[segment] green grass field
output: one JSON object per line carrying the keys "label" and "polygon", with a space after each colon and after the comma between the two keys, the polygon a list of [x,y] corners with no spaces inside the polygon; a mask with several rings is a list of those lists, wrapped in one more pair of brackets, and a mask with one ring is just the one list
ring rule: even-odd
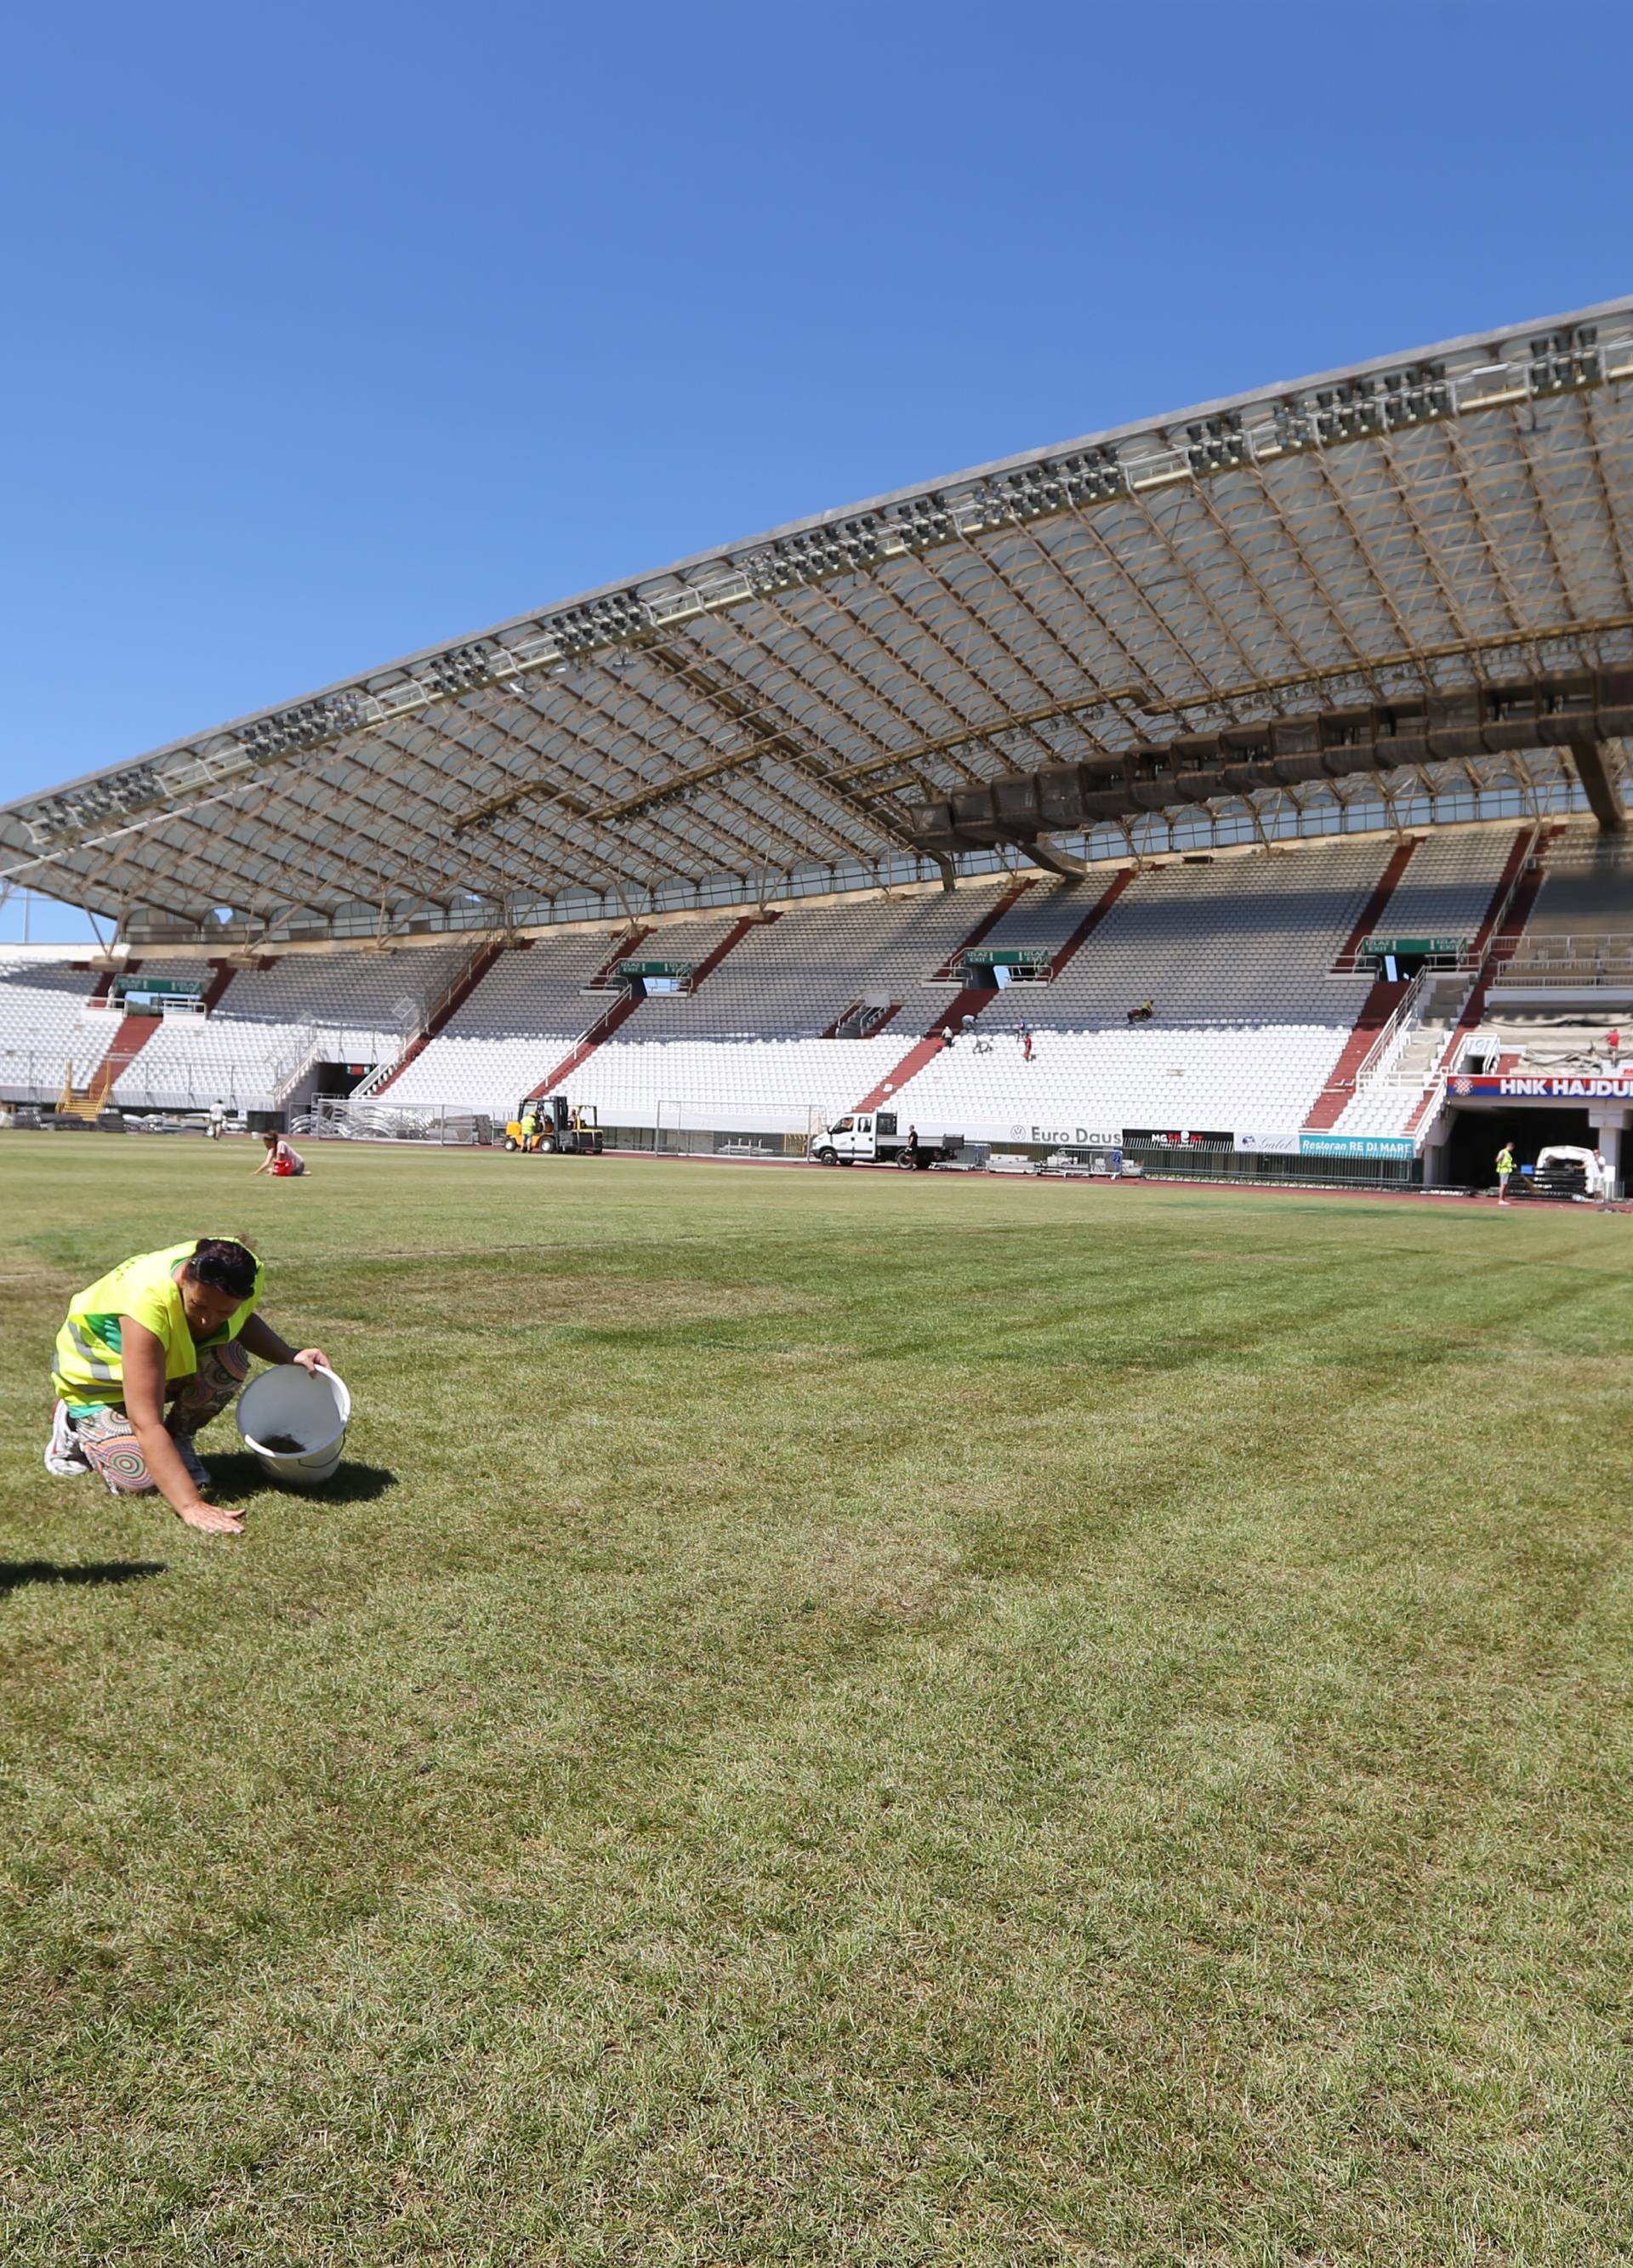
{"label": "green grass field", "polygon": [[[813,1172],[318,1150],[307,1183],[252,1182],[246,1145],[1,1136],[4,2122],[0,2250],[11,2264],[437,2264],[437,2268],[697,2264],[1595,2264],[1633,2260],[1629,1535],[1632,1220],[1572,1212]],[[48,1349],[69,1292],[120,1257],[204,1230],[248,1234],[268,1256],[273,1322],[327,1349],[354,1389],[353,1462],[327,1498],[280,1495],[217,1428],[217,1499],[251,1507],[246,1537],[217,1540],[41,1470]]]}

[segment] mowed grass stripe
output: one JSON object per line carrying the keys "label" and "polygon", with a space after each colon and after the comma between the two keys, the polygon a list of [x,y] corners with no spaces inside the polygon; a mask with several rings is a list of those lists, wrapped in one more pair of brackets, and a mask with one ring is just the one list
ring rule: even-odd
{"label": "mowed grass stripe", "polygon": [[[10,2257],[33,2261],[1611,2261],[1627,2257],[1628,1223],[1167,1191],[1104,1192],[865,1176],[333,1152],[305,1185],[246,1183],[242,1152],[7,1139],[4,1267],[46,1277],[7,1309],[0,1550],[12,1565],[164,1565],[121,1583],[22,1580],[5,1595],[4,1917]],[[202,1213],[263,1241],[275,1318],[327,1343],[357,1395],[357,1458],[395,1481],[334,1505],[264,1491],[229,1456],[254,1533],[216,1545],[38,1470],[40,1370],[61,1295],[124,1251],[184,1234]]]}

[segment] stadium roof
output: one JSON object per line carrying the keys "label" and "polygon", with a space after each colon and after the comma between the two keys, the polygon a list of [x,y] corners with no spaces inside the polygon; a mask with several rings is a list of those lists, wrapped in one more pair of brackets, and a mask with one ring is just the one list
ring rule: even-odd
{"label": "stadium roof", "polygon": [[[542,900],[561,914],[651,903],[671,884],[741,898],[796,887],[855,887],[912,870],[915,807],[971,784],[1267,718],[1633,661],[1633,297],[1286,384],[1026,454],[783,528],[463,638],[0,808],[0,879],[119,917],[144,909],[189,924],[231,907],[255,928],[286,924],[295,909],[482,908],[496,917]],[[1462,763],[1467,780],[1524,778],[1525,756]]]}

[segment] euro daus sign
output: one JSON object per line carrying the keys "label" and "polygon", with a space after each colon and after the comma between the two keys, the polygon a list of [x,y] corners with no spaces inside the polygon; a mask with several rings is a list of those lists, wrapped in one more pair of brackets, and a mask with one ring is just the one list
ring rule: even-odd
{"label": "euro daus sign", "polygon": [[1008,1138],[1041,1145],[1049,1145],[1061,1147],[1113,1148],[1120,1145],[1122,1137],[1114,1130],[1096,1130],[1082,1126],[1049,1128],[1014,1125],[1008,1130]]}

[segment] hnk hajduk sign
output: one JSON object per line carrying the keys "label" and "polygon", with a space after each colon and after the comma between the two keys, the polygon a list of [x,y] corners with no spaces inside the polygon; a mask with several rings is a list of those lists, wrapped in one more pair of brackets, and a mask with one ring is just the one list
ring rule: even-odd
{"label": "hnk hajduk sign", "polygon": [[1633,1101],[1633,1077],[1616,1075],[1510,1075],[1457,1073],[1446,1080],[1446,1094],[1450,1101]]}

